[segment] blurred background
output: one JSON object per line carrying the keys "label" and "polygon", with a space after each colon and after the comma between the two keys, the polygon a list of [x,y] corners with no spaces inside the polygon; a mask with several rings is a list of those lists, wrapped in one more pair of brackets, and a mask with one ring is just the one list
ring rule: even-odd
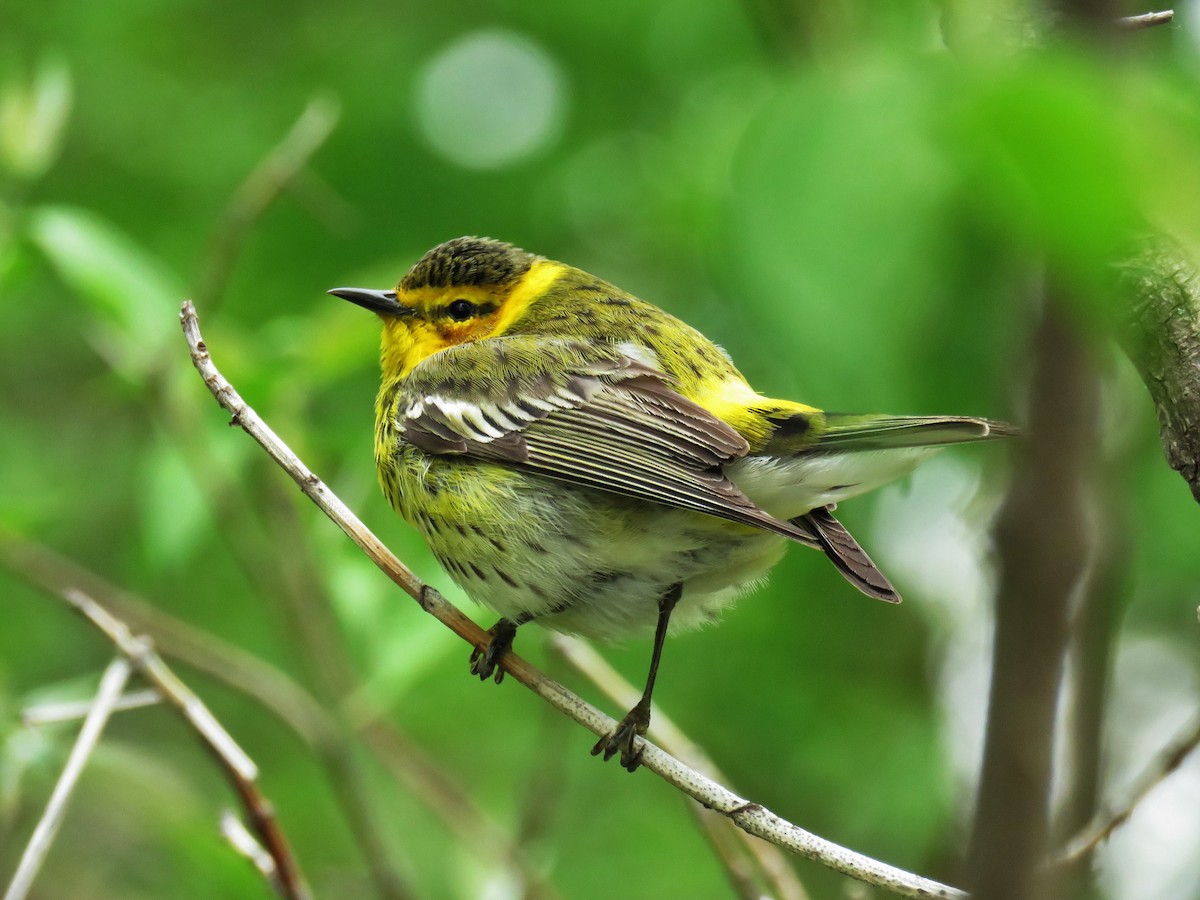
{"label": "blurred background", "polygon": [[[1101,798],[1117,798],[1194,714],[1200,694],[1196,610],[1200,597],[1197,504],[1163,459],[1152,402],[1110,334],[1123,313],[1107,282],[1114,251],[1144,220],[1200,247],[1200,3],[1177,8],[1176,24],[1083,43],[1048,37],[1056,26],[1032,4],[971,2],[784,3],[773,0],[576,4],[262,3],[17,1],[0,14],[0,883],[7,883],[68,754],[79,723],[23,725],[22,711],[91,697],[113,646],[34,581],[79,583],[148,634],[253,759],[317,897],[730,897],[736,891],[683,797],[646,772],[631,776],[586,754],[594,739],[511,682],[481,685],[467,676],[469,649],[389,584],[220,411],[194,372],[177,325],[180,300],[194,298],[212,357],[252,406],[416,572],[489,627],[378,493],[371,450],[378,328],[372,317],[323,293],[334,285],[391,286],[429,246],[462,234],[490,235],[587,269],[677,314],[721,343],[760,391],[838,410],[1025,417],[1031,336],[1048,265],[1068,286],[1070,320],[1093,356],[1102,398],[1091,507],[1107,538],[1089,573],[1111,603],[1111,674],[1098,690],[1104,725],[1089,746]],[[821,555],[794,547],[769,581],[710,629],[670,640],[655,700],[743,794],[814,832],[904,868],[952,882],[962,877],[983,742],[996,578],[991,530],[1013,467],[1008,446],[952,448],[907,481],[845,505],[838,513],[907,598],[897,609],[856,595]],[[216,822],[237,800],[193,734],[163,706],[118,713],[93,756],[35,889],[36,897],[265,897],[262,878],[221,839]],[[1200,763],[1189,759],[1096,854],[1086,895],[1113,898],[1200,897]],[[544,632],[527,629],[517,649],[609,713],[624,712],[563,659]],[[872,895],[815,864],[793,860],[797,878],[814,898]],[[633,640],[600,652],[640,686],[650,641]],[[1070,795],[1078,757],[1061,754],[1054,797]],[[1068,689],[1059,727],[1073,727]]]}

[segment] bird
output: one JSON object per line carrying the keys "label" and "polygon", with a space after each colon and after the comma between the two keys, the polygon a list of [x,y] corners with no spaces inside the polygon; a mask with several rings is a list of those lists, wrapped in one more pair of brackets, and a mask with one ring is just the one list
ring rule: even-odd
{"label": "bird", "polygon": [[494,239],[468,236],[444,242],[426,252],[392,289],[336,288],[327,292],[373,312],[381,319],[380,386],[375,405],[374,453],[382,490],[389,504],[418,531],[445,570],[469,597],[501,616],[471,656],[471,672],[483,680],[503,678],[500,663],[520,627],[533,622],[559,632],[606,640],[653,633],[650,665],[642,698],[591,750],[633,772],[640,764],[665,637],[715,620],[732,601],[764,580],[791,542],[821,550],[851,585],[868,596],[897,604],[901,595],[832,513],[838,503],[901,477],[945,445],[1011,437],[1019,430],[1006,422],[970,416],[904,416],[837,413],[755,392],[724,350],[679,318],[585,271]]}

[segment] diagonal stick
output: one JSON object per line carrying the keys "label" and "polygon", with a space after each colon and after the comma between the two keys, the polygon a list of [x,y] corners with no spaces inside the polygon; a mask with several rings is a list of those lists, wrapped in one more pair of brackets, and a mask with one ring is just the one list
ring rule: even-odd
{"label": "diagonal stick", "polygon": [[79,735],[42,816],[32,835],[3,900],[24,900],[53,842],[65,813],[67,803],[87,762],[120,698],[131,672],[131,665],[125,657],[119,656],[111,662],[103,674],[97,694],[85,719]]}

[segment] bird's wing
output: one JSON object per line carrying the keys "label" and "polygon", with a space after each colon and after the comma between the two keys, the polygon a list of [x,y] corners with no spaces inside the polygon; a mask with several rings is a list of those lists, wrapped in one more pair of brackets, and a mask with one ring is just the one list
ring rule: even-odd
{"label": "bird's wing", "polygon": [[598,490],[703,513],[771,531],[810,546],[820,546],[818,536],[807,523],[778,520],[759,508],[724,474],[723,465],[748,453],[748,443],[735,429],[674,390],[670,378],[634,349],[578,341],[512,336],[456,345],[419,363],[403,385],[395,414],[405,440],[430,454],[467,456],[493,461]]}

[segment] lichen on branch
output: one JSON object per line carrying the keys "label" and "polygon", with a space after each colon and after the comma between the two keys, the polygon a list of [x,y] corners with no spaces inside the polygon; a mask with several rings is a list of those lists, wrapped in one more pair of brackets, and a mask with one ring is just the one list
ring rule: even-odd
{"label": "lichen on branch", "polygon": [[1183,476],[1196,500],[1200,503],[1200,270],[1183,247],[1172,240],[1160,237],[1146,243],[1143,250],[1119,266],[1120,284],[1129,303],[1129,312],[1120,339],[1150,393],[1158,415],[1162,445],[1169,465]]}

